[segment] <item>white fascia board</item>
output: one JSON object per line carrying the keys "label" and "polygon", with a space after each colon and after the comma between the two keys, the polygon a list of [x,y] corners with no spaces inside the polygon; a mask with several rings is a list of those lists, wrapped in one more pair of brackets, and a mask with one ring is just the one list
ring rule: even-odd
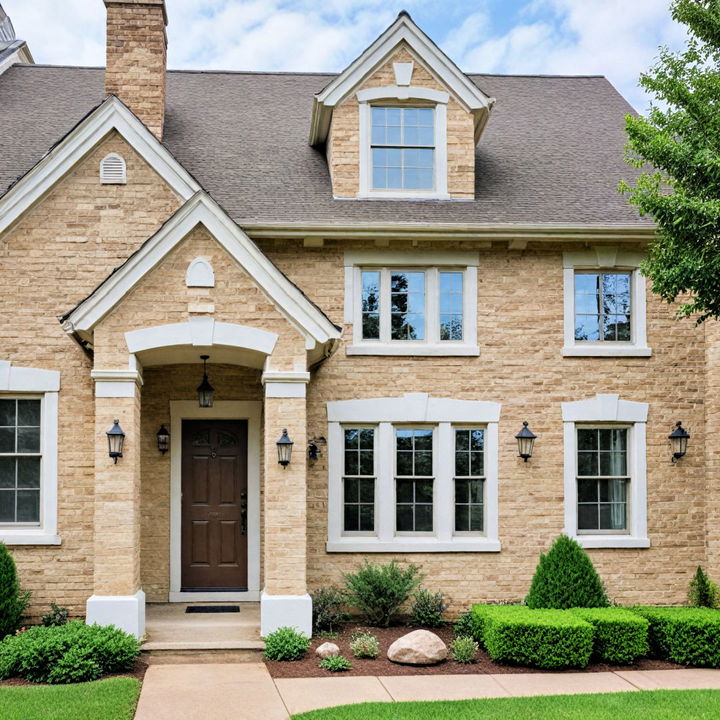
{"label": "white fascia board", "polygon": [[88,332],[109,312],[199,224],[203,225],[217,241],[259,285],[290,322],[306,339],[310,345],[321,344],[340,337],[340,331],[288,280],[244,233],[206,193],[198,192],[169,219],[162,228],[68,316],[65,325],[69,331]]}
{"label": "white fascia board", "polygon": [[200,186],[165,147],[117,97],[109,96],[100,106],[77,125],[58,145],[54,147],[0,199],[0,234],[15,223],[24,212],[42,197],[112,130],[116,130],[123,138],[160,176],[182,200],[187,200],[200,190]]}

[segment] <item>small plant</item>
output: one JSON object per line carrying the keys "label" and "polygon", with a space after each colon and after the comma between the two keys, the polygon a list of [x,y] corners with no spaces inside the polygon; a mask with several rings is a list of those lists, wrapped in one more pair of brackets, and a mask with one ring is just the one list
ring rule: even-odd
{"label": "small plant", "polygon": [[560,535],[547,553],[541,554],[525,603],[532,609],[556,609],[606,607],[610,604],[598,574],[588,555],[576,541],[565,535]]}
{"label": "small plant", "polygon": [[689,602],[691,607],[705,607],[715,609],[720,609],[720,591],[717,585],[699,565],[696,572],[690,583],[688,592]]}
{"label": "small plant", "polygon": [[457,636],[450,645],[450,650],[451,656],[457,663],[467,664],[475,662],[476,656],[479,649],[478,643],[471,636]]}
{"label": "small plant", "polygon": [[366,561],[356,572],[345,575],[348,603],[362,612],[370,624],[379,627],[388,627],[400,608],[408,599],[413,591],[419,584],[422,578],[416,565],[409,565],[404,568],[400,566],[394,560],[388,564],[372,564]]}
{"label": "small plant", "polygon": [[30,592],[21,592],[17,575],[16,565],[5,544],[0,542],[0,641],[7,635],[12,635],[20,626],[21,619],[29,601]]}
{"label": "small plant", "polygon": [[68,617],[69,613],[68,609],[64,607],[60,607],[54,603],[51,603],[51,607],[50,612],[42,616],[41,622],[44,627],[56,627],[64,625],[68,622]]}
{"label": "small plant", "polygon": [[311,643],[310,639],[303,633],[291,627],[280,627],[265,638],[264,658],[277,661],[293,661],[301,659],[307,651]]}
{"label": "small plant", "polygon": [[327,670],[331,672],[338,672],[351,670],[352,665],[348,659],[341,655],[324,658],[319,664],[319,667]]}
{"label": "small plant", "polygon": [[330,586],[311,593],[313,613],[313,628],[316,633],[325,632],[336,633],[341,623],[347,619],[347,614],[343,611],[343,607],[346,603],[346,597],[342,590],[334,586]]}
{"label": "small plant", "polygon": [[448,606],[444,601],[442,592],[433,593],[423,588],[416,590],[413,596],[414,599],[411,610],[411,624],[415,626],[430,627],[438,627],[444,624],[443,616]]}
{"label": "small plant", "polygon": [[376,636],[368,632],[358,632],[351,635],[350,648],[353,654],[357,658],[363,658],[376,659],[379,653],[379,642]]}
{"label": "small plant", "polygon": [[463,636],[470,637],[478,641],[481,639],[481,623],[474,612],[472,610],[462,613],[456,622],[453,627],[453,632],[455,637],[461,637]]}

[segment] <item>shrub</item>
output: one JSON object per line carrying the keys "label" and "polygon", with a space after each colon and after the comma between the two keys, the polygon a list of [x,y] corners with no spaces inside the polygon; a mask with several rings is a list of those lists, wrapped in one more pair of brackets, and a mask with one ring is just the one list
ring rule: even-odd
{"label": "shrub", "polygon": [[18,675],[32,682],[67,683],[94,680],[107,673],[123,672],[132,669],[135,659],[139,653],[139,643],[134,637],[112,626],[85,625],[82,621],[74,621],[61,626],[49,627],[39,626],[30,628],[24,633],[6,638],[0,645],[0,679]]}
{"label": "shrub", "polygon": [[320,589],[312,593],[313,627],[316,632],[336,632],[342,622],[347,619],[347,615],[342,609],[346,602],[345,594],[338,588],[334,586]]}
{"label": "shrub", "polygon": [[525,603],[531,608],[565,609],[576,607],[606,607],[610,605],[600,579],[589,557],[576,541],[564,535],[560,535],[547,553],[541,554]]}
{"label": "shrub", "polygon": [[309,648],[311,643],[310,639],[303,633],[291,627],[281,627],[273,632],[269,633],[265,639],[265,644],[264,657],[270,660],[283,661],[293,661],[301,659]]}
{"label": "shrub", "polygon": [[348,659],[341,655],[324,658],[319,664],[319,667],[330,671],[331,672],[338,672],[350,670],[352,666]]}
{"label": "shrub", "polygon": [[46,627],[54,627],[61,626],[67,623],[69,612],[67,608],[58,606],[54,603],[51,603],[51,607],[50,612],[42,616],[41,623]]}
{"label": "shrub", "polygon": [[712,581],[702,568],[699,565],[696,572],[690,583],[688,595],[691,607],[704,607],[716,609],[720,608],[720,591],[716,583]]}
{"label": "shrub", "polygon": [[400,608],[408,599],[421,580],[418,566],[410,565],[403,569],[394,560],[388,564],[372,564],[366,561],[355,573],[346,574],[345,578],[348,594],[348,603],[362,612],[372,626],[387,627]]}
{"label": "shrub", "polygon": [[533,610],[520,606],[474,606],[482,623],[483,642],[491,658],[497,662],[549,669],[576,667],[582,668],[588,664],[592,651],[594,634],[593,627],[575,614],[553,610]]}
{"label": "shrub", "polygon": [[376,636],[371,633],[365,632],[361,632],[352,634],[350,644],[350,648],[354,656],[358,658],[363,658],[376,659],[379,653],[379,642]]}
{"label": "shrub", "polygon": [[5,544],[0,542],[0,641],[7,635],[12,635],[20,626],[20,622],[29,600],[30,592],[21,592],[17,575],[16,565]]}
{"label": "shrub", "polygon": [[476,656],[479,649],[478,643],[471,636],[457,636],[450,645],[450,652],[452,659],[459,663],[466,664],[475,662]]}
{"label": "shrub", "polygon": [[470,637],[481,643],[481,622],[476,614],[471,610],[462,613],[456,622],[453,627],[453,632],[455,637]]}
{"label": "shrub", "polygon": [[720,612],[707,608],[663,607],[637,607],[631,609],[649,621],[649,640],[651,653],[657,657],[681,664],[703,667],[720,667]]}
{"label": "shrub", "polygon": [[448,607],[441,592],[434,593],[422,588],[413,593],[413,603],[411,609],[411,624],[415,626],[430,627],[439,627],[444,623],[443,616]]}
{"label": "shrub", "polygon": [[574,613],[593,626],[595,631],[594,639],[593,654],[598,660],[612,664],[627,665],[633,664],[638,658],[648,654],[649,650],[648,639],[648,621],[627,609],[618,607],[605,608],[573,609]]}
{"label": "shrub", "polygon": [[485,632],[490,618],[495,615],[506,617],[515,612],[524,612],[527,607],[520,605],[485,605],[479,604],[473,606],[472,611],[473,619],[465,621],[466,626],[473,630],[472,637],[478,641],[480,645],[485,646]]}

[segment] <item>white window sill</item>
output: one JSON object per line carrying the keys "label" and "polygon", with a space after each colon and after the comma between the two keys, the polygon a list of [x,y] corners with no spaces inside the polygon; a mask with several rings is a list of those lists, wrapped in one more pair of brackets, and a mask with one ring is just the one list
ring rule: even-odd
{"label": "white window sill", "polygon": [[416,538],[403,537],[392,541],[378,541],[375,537],[365,538],[351,538],[347,537],[327,542],[326,548],[327,552],[342,552],[383,553],[399,552],[406,553],[416,552],[421,553],[456,552],[500,552],[501,544],[499,540],[482,537],[456,537],[449,541],[441,541],[426,537]]}
{"label": "white window sill", "polygon": [[574,539],[584,548],[592,549],[596,548],[650,548],[650,538],[637,537],[625,535],[576,535]]}
{"label": "white window sill", "polygon": [[22,545],[61,545],[61,538],[56,535],[30,531],[20,532],[0,529],[0,541],[9,546]]}
{"label": "white window sill", "polygon": [[610,343],[599,345],[576,345],[563,347],[562,354],[566,357],[651,357],[652,351],[649,347],[644,347],[625,345],[615,346]]}
{"label": "white window sill", "polygon": [[345,351],[348,356],[352,355],[377,356],[383,355],[394,356],[480,356],[480,350],[478,346],[455,344],[428,344],[420,343],[413,345],[386,343],[369,343],[349,345]]}

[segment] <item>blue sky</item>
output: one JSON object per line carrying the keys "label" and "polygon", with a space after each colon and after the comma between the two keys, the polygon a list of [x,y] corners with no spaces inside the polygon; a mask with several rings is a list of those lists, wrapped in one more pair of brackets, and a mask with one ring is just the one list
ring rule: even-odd
{"label": "blue sky", "polygon": [[[646,108],[648,100],[637,87],[637,76],[651,64],[660,44],[681,47],[685,32],[671,20],[666,0],[403,0],[396,5],[384,0],[168,0],[169,67],[201,69],[339,71],[353,59],[392,21],[400,9],[406,8],[420,26],[467,72],[531,74],[605,74],[639,112]],[[0,0],[13,22],[18,36],[27,40],[37,62],[56,64],[104,65],[104,8],[102,0]]]}

